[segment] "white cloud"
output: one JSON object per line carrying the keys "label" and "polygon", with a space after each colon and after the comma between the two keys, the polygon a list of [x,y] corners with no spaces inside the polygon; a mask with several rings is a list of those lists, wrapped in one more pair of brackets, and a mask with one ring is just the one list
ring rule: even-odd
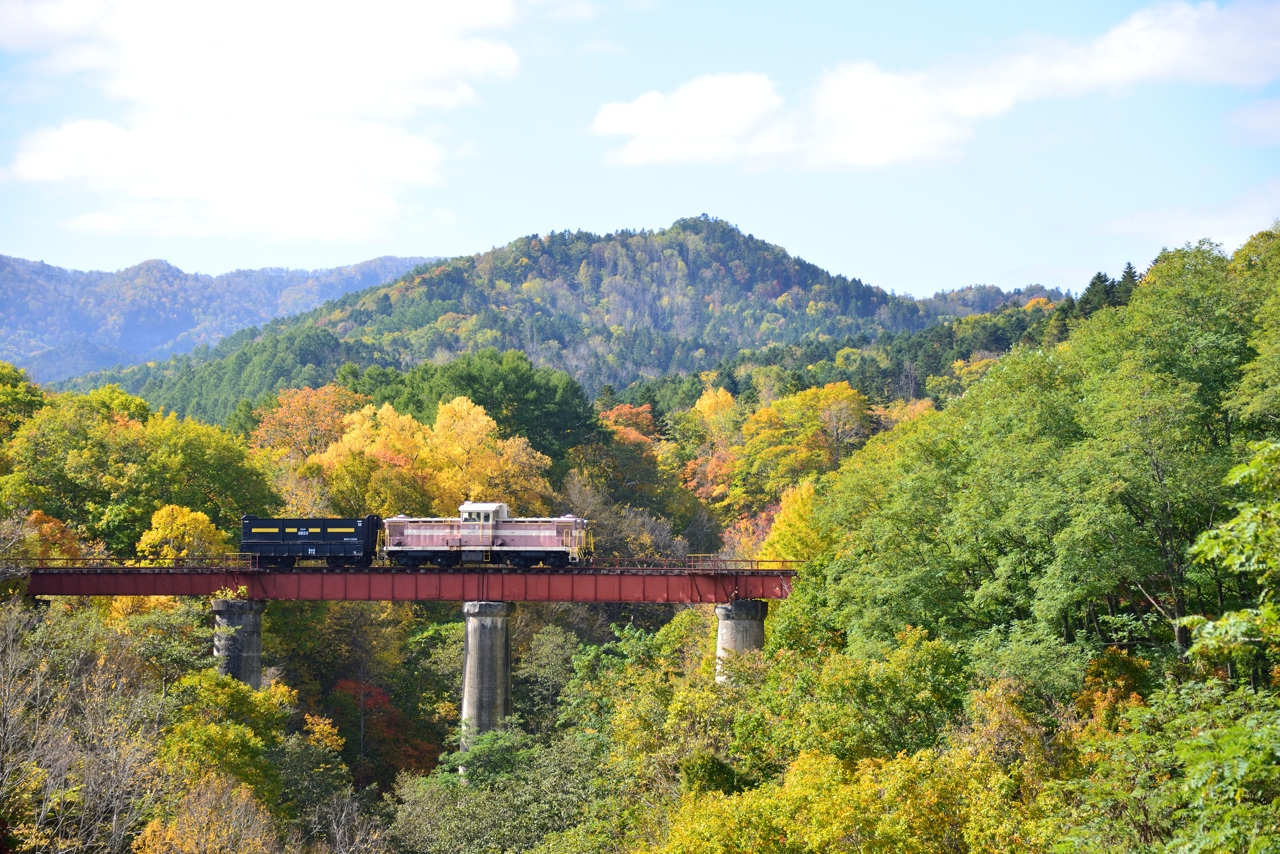
{"label": "white cloud", "polygon": [[1231,114],[1230,121],[1250,141],[1265,145],[1280,144],[1280,99],[1258,101],[1244,107]]}
{"label": "white cloud", "polygon": [[684,84],[669,95],[651,92],[628,104],[606,104],[600,110],[593,125],[595,132],[605,135],[621,135],[631,137],[614,156],[618,162],[631,163],[687,161],[702,162],[757,156],[766,153],[770,138],[765,122],[783,108],[783,101],[768,78],[761,74],[726,74],[699,77]]}
{"label": "white cloud", "polygon": [[613,40],[597,38],[586,41],[581,45],[580,50],[582,53],[590,55],[608,55],[625,53],[625,46],[621,43]]}
{"label": "white cloud", "polygon": [[515,73],[519,59],[509,46],[482,33],[511,23],[517,14],[510,0],[339,3],[271,0],[176,3],[165,0],[0,0],[0,48],[32,54],[35,68],[46,74],[79,75],[119,105],[123,119],[78,120],[32,132],[22,138],[9,171],[16,180],[58,183],[100,192],[109,200],[103,209],[75,218],[75,227],[98,231],[139,231],[164,234],[250,234],[287,238],[359,238],[378,233],[403,213],[398,197],[408,187],[438,182],[445,151],[421,125],[432,114],[476,101],[475,82]]}
{"label": "white cloud", "polygon": [[1240,2],[1228,5],[1163,3],[1138,11],[1101,36],[1082,44],[1046,39],[1028,41],[1023,50],[987,63],[910,72],[886,71],[869,62],[846,62],[821,75],[800,105],[788,108],[765,75],[756,74],[715,75],[691,80],[669,94],[651,91],[628,103],[603,104],[591,128],[599,135],[626,138],[611,158],[620,162],[739,162],[755,166],[780,165],[876,167],[899,162],[952,156],[981,121],[1006,113],[1023,103],[1052,97],[1074,97],[1158,80],[1258,87],[1280,76],[1280,3]]}
{"label": "white cloud", "polygon": [[1272,180],[1216,208],[1193,210],[1185,207],[1148,210],[1113,220],[1108,227],[1111,233],[1137,236],[1173,246],[1208,238],[1220,243],[1230,252],[1241,245],[1253,234],[1280,218],[1280,180]]}
{"label": "white cloud", "polygon": [[542,11],[548,18],[565,21],[582,21],[594,19],[598,16],[600,11],[592,0],[523,0],[531,10]]}

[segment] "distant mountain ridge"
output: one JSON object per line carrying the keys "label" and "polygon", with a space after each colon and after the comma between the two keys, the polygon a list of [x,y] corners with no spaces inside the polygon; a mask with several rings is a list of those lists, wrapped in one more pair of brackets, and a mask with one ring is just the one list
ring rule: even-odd
{"label": "distant mountain ridge", "polygon": [[27,368],[37,381],[50,382],[104,368],[166,358],[201,344],[212,344],[237,330],[314,308],[329,299],[396,279],[409,269],[431,259],[382,257],[352,265],[311,271],[280,268],[235,271],[217,276],[187,273],[162,260],[151,260],[117,272],[80,272],[0,254],[0,359]]}
{"label": "distant mountain ridge", "polygon": [[524,350],[537,365],[566,370],[593,393],[606,383],[621,389],[636,379],[709,370],[743,350],[815,340],[867,344],[882,332],[916,331],[942,318],[984,312],[1003,302],[1024,304],[1037,297],[1059,300],[1061,292],[1034,285],[1010,293],[991,286],[976,286],[922,300],[892,294],[854,278],[833,274],[722,221],[703,215],[654,231],[620,231],[609,235],[563,232],[523,237],[490,251],[421,264],[394,282],[343,295],[311,311],[238,332],[211,348],[202,347],[161,362],[93,373],[61,384],[79,391],[113,382],[165,409],[224,424],[241,400],[255,401],[284,387],[312,386],[333,380],[343,363],[408,368],[424,362],[443,363],[461,354],[487,348]]}

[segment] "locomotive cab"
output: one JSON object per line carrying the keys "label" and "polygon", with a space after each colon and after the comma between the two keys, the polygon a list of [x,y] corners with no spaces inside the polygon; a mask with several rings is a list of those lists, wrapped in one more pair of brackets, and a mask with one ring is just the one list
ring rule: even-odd
{"label": "locomotive cab", "polygon": [[474,502],[468,501],[459,506],[460,517],[463,522],[477,522],[483,524],[493,524],[509,518],[509,507],[504,503]]}

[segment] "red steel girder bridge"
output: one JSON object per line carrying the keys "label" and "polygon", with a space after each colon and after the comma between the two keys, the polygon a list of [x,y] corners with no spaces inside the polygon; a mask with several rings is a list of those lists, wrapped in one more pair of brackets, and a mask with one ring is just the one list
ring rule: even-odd
{"label": "red steel girder bridge", "polygon": [[28,595],[96,596],[211,595],[220,591],[236,591],[240,598],[258,600],[508,601],[663,603],[727,603],[742,599],[781,599],[789,595],[799,562],[731,560],[699,555],[683,560],[626,561],[597,559],[562,569],[480,566],[449,569],[376,566],[365,569],[304,566],[287,569],[257,567],[252,556],[238,555],[205,560],[131,561],[104,558],[25,560],[21,569],[28,575]]}

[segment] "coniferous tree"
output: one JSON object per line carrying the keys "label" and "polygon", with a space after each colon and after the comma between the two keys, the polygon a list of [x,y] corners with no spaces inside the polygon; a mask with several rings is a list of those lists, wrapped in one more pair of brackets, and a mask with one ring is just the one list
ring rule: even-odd
{"label": "coniferous tree", "polygon": [[1050,319],[1044,339],[1045,346],[1051,346],[1066,340],[1069,334],[1069,321],[1077,316],[1078,312],[1076,302],[1069,292],[1057,305]]}
{"label": "coniferous tree", "polygon": [[1127,305],[1134,289],[1138,285],[1139,275],[1131,263],[1126,263],[1121,276],[1115,285],[1115,294],[1118,305]]}
{"label": "coniferous tree", "polygon": [[1116,305],[1116,282],[1103,272],[1098,272],[1093,276],[1081,297],[1078,304],[1079,310],[1082,317],[1088,317],[1100,309]]}

